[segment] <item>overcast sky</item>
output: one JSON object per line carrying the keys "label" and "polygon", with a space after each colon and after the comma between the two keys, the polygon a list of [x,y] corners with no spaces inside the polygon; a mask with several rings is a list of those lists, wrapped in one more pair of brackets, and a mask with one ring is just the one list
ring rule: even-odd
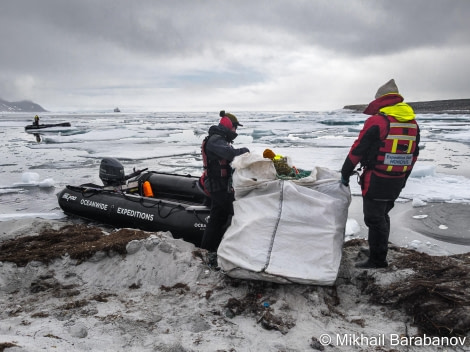
{"label": "overcast sky", "polygon": [[378,87],[393,77],[406,101],[470,98],[470,0],[265,0],[146,0],[2,0],[0,6],[0,98],[10,101],[31,100],[51,111],[109,109],[119,106],[121,110],[172,111],[323,110],[339,109],[348,104],[367,103],[372,100]]}

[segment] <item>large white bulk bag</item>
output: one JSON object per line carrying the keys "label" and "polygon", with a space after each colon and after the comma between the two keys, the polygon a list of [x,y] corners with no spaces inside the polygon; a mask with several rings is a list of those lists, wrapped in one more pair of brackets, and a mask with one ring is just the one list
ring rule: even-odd
{"label": "large white bulk bag", "polygon": [[351,200],[350,189],[341,185],[339,173],[324,168],[316,167],[308,177],[296,180],[285,180],[277,179],[273,164],[270,160],[248,153],[235,158],[232,165],[235,169],[233,184],[235,191],[234,214],[231,225],[227,230],[218,249],[218,264],[231,277],[262,280],[284,283],[292,282],[323,285],[331,285],[335,282],[339,268],[349,205]]}

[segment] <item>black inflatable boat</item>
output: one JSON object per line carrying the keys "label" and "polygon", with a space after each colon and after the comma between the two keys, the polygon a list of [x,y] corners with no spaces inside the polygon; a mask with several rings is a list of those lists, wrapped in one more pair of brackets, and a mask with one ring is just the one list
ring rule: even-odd
{"label": "black inflatable boat", "polygon": [[40,124],[36,125],[34,124],[25,126],[25,130],[30,131],[45,129],[49,128],[64,127],[71,127],[71,126],[70,122],[62,122],[64,123],[48,124]]}
{"label": "black inflatable boat", "polygon": [[206,204],[208,199],[198,184],[199,178],[189,175],[182,175],[154,172],[146,169],[135,171],[129,175],[125,176],[123,167],[117,159],[111,158],[106,158],[101,161],[100,168],[100,178],[105,186],[86,184],[75,186],[68,185],[61,192],[57,194],[59,205],[66,214],[88,219],[118,227],[125,227],[136,228],[149,231],[170,231],[175,238],[181,238],[189,242],[199,245],[209,218],[210,208]]}

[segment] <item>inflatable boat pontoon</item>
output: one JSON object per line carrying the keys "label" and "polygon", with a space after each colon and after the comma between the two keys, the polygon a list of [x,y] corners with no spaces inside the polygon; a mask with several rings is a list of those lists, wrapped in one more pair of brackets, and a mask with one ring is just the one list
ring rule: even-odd
{"label": "inflatable boat pontoon", "polygon": [[175,238],[181,238],[189,242],[199,245],[204,231],[209,219],[210,207],[206,205],[208,200],[205,194],[198,184],[200,178],[189,175],[170,174],[144,170],[136,171],[125,177],[124,168],[118,160],[113,158],[104,158],[100,166],[100,178],[105,186],[86,184],[75,186],[68,185],[57,195],[59,204],[62,209],[66,214],[73,215],[118,227],[125,227],[136,228],[148,231],[170,231]]}

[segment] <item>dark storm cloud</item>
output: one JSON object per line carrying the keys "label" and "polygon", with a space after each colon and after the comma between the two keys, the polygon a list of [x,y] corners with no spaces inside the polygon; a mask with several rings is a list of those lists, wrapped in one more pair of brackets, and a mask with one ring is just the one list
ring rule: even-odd
{"label": "dark storm cloud", "polygon": [[[384,76],[413,69],[421,58],[409,54],[423,51],[423,62],[432,62],[434,53],[440,56],[440,76],[451,77],[458,71],[458,77],[468,77],[468,69],[464,59],[441,56],[453,50],[465,54],[470,46],[470,0],[422,0],[368,1],[312,0],[282,1],[278,0],[198,1],[164,1],[86,0],[74,1],[52,0],[6,0],[0,6],[0,30],[3,36],[0,58],[0,98],[45,98],[48,90],[50,95],[60,90],[71,95],[88,90],[90,95],[99,94],[100,89],[118,89],[161,87],[229,87],[277,82],[284,73],[295,77],[292,66],[308,67],[308,63],[297,62],[296,52],[312,61],[309,54],[322,56],[312,64],[316,69],[337,60],[330,69],[360,62],[364,67],[356,64],[347,77],[339,75],[337,69],[325,74],[344,86],[359,77],[374,75],[365,67],[367,58],[377,58],[375,70],[391,68]],[[446,85],[459,85],[460,90],[469,93],[469,84],[447,78]],[[425,80],[437,87],[438,77],[430,70]],[[410,57],[416,61],[409,65]]]}
{"label": "dark storm cloud", "polygon": [[470,44],[470,37],[464,33],[470,33],[470,23],[466,18],[470,12],[470,2],[462,0],[458,1],[431,1],[427,0],[409,1],[325,1],[304,3],[302,7],[295,6],[277,10],[275,14],[282,14],[277,23],[291,31],[295,32],[311,44],[316,44],[342,54],[357,55],[383,54],[394,53],[419,47],[466,44]]}
{"label": "dark storm cloud", "polygon": [[[272,1],[97,1],[90,0],[72,1],[51,0],[33,1],[15,0],[2,4],[1,21],[5,33],[11,33],[13,48],[26,50],[43,45],[50,47],[57,46],[57,52],[67,48],[67,37],[70,41],[97,42],[109,42],[124,48],[154,55],[186,54],[207,49],[216,50],[218,42],[256,42],[259,37],[265,38],[265,34],[281,32],[311,45],[317,45],[343,54],[360,55],[377,53],[381,54],[415,47],[426,46],[456,45],[460,42],[469,44],[470,22],[467,17],[470,12],[470,2],[465,0],[439,1],[420,0],[410,1]],[[63,36],[65,42],[51,43],[48,38],[54,39],[58,35]]]}

